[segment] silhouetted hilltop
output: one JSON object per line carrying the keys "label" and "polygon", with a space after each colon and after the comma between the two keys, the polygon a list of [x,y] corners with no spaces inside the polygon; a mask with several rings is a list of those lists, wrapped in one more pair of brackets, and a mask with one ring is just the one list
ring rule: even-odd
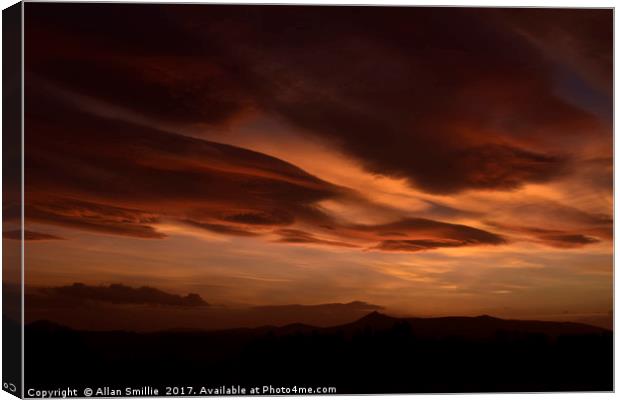
{"label": "silhouetted hilltop", "polygon": [[611,331],[583,324],[558,322],[507,320],[486,316],[471,317],[395,318],[375,311],[354,322],[326,328],[300,324],[208,331],[167,331],[144,333],[117,331],[77,331],[43,321],[26,325],[26,371],[32,385],[52,387],[60,382],[71,384],[96,384],[92,377],[102,377],[99,383],[132,384],[164,381],[176,384],[196,384],[208,377],[210,383],[218,384],[335,386],[340,393],[470,392],[513,391],[613,390],[613,337]]}
{"label": "silhouetted hilltop", "polygon": [[386,326],[395,323],[399,318],[392,317],[377,311],[374,311],[354,322],[353,325],[376,326],[374,327]]}
{"label": "silhouetted hilltop", "polygon": [[257,328],[258,332],[270,331],[274,334],[306,333],[317,332],[333,334],[338,333],[351,335],[361,331],[374,332],[386,331],[395,327],[407,327],[414,336],[426,338],[438,338],[454,336],[481,339],[491,338],[499,333],[524,334],[542,334],[554,337],[565,335],[599,334],[610,331],[602,328],[580,323],[528,320],[516,320],[502,319],[486,315],[470,317],[399,318],[374,311],[356,321],[346,324],[325,328],[312,326],[305,324],[291,324],[280,327],[265,327]]}
{"label": "silhouetted hilltop", "polygon": [[40,320],[26,325],[26,329],[39,331],[44,332],[59,332],[57,331],[71,332],[75,330],[65,326],[51,321],[44,320]]}
{"label": "silhouetted hilltop", "polygon": [[373,312],[359,320],[341,327],[336,327],[331,329],[355,330],[362,328],[366,329],[381,330],[389,329],[396,324],[408,325],[412,333],[419,337],[436,337],[459,336],[474,338],[490,338],[501,332],[544,334],[553,337],[561,335],[574,335],[600,333],[607,332],[606,329],[581,323],[527,320],[514,320],[502,319],[486,315],[474,317],[445,317],[423,318],[394,318],[378,312]]}

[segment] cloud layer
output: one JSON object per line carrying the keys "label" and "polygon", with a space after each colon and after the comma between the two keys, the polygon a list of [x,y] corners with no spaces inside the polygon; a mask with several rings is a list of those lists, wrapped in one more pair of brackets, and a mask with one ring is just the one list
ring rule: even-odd
{"label": "cloud layer", "polygon": [[[611,14],[606,10],[517,10],[407,8],[345,7],[236,7],[162,6],[148,8],[74,5],[66,13],[41,5],[31,8],[31,71],[80,94],[95,97],[157,120],[180,124],[221,124],[256,110],[275,114],[312,135],[322,138],[359,161],[370,172],[405,178],[414,186],[431,193],[455,193],[471,189],[510,190],[528,183],[547,182],[569,172],[574,161],[571,149],[556,145],[564,139],[575,142],[594,137],[605,128],[593,112],[557,94],[563,90],[573,95],[578,81],[588,82],[590,70],[598,84],[591,92],[604,100],[607,92],[597,95],[599,86],[610,87]],[[136,33],[134,13],[151,22]],[[575,73],[559,73],[562,64],[575,67]],[[578,43],[577,49],[570,52],[565,43]],[[533,12],[537,24],[526,25]],[[109,20],[115,21],[112,33]]]}
{"label": "cloud layer", "polygon": [[199,295],[191,293],[185,296],[176,295],[164,292],[158,289],[146,286],[136,288],[120,284],[112,284],[108,286],[92,286],[79,283],[75,283],[68,286],[45,288],[39,289],[42,293],[53,298],[46,301],[49,305],[59,301],[75,301],[79,302],[90,301],[117,304],[150,305],[194,307],[209,306]]}
{"label": "cloud layer", "polygon": [[[36,241],[43,240],[62,240],[62,238],[54,235],[41,232],[32,231],[28,230],[24,230],[23,239],[31,241],[32,240]],[[11,230],[9,231],[3,231],[3,238],[15,240],[22,240],[22,230]]]}
{"label": "cloud layer", "polygon": [[377,207],[354,190],[329,183],[285,161],[257,152],[238,147],[190,137],[93,114],[76,108],[76,104],[66,99],[52,103],[51,94],[44,89],[28,86],[33,101],[28,106],[29,134],[29,151],[26,156],[26,217],[29,221],[108,234],[147,239],[163,239],[168,235],[157,227],[172,224],[216,234],[246,237],[262,236],[280,243],[320,245],[381,250],[394,250],[384,241],[392,237],[402,240],[417,240],[416,251],[441,248],[437,243],[450,239],[454,247],[504,244],[505,240],[499,235],[476,228],[426,219],[397,217],[393,223],[376,225],[356,224],[324,209],[320,202],[331,200],[352,204],[363,204],[371,210]]}

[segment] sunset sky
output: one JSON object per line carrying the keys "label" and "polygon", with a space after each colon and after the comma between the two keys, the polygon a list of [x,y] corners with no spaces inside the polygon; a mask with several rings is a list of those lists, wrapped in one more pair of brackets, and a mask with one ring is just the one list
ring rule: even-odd
{"label": "sunset sky", "polygon": [[[364,302],[384,306],[389,312],[413,315],[468,315],[485,313],[502,316],[608,315],[612,307],[612,10],[597,10],[163,5],[61,4],[27,3],[25,32],[26,286],[53,287],[74,284],[148,286],[181,296],[195,292],[210,304],[236,306]],[[5,229],[4,239],[16,247],[15,233]],[[5,205],[5,218],[20,209]]]}

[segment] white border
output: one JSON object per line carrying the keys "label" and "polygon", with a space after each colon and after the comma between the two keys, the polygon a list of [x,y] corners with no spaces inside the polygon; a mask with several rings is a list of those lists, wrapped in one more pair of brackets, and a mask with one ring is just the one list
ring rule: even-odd
{"label": "white border", "polygon": [[[549,7],[572,8],[615,8],[616,2],[612,1],[591,0],[587,2],[583,0],[553,0],[541,1],[513,2],[498,0],[453,0],[445,2],[418,0],[414,1],[408,0],[341,0],[337,1],[317,0],[259,1],[261,0],[197,1],[153,0],[148,1],[132,0],[131,3],[198,3],[243,4],[300,4],[333,5],[424,6],[491,7]],[[593,400],[613,398],[614,393],[569,393],[503,394],[493,393],[487,394],[389,395],[375,395],[374,397],[384,399],[410,397],[422,400],[439,399],[489,399],[498,397],[502,399],[513,400],[543,398],[552,400],[559,399],[584,399]],[[614,100],[614,204],[615,202],[615,189],[618,185],[618,177],[615,173],[618,157],[615,146],[615,118],[617,106]],[[24,283],[24,211],[22,202],[22,238],[21,257],[22,267],[21,271],[22,287]],[[614,272],[614,326],[615,328],[615,310],[619,309],[618,299],[615,295],[616,276]],[[17,2],[13,0],[0,0],[0,5],[2,9],[6,8]],[[16,399],[15,397],[0,390],[0,400]],[[357,399],[368,396],[347,396],[336,396],[341,400]],[[615,79],[617,66],[614,52],[614,95],[617,83]],[[22,155],[22,201],[24,197],[23,153]],[[24,82],[23,68],[24,64],[24,52],[22,51],[22,94]],[[618,359],[618,349],[614,336],[614,358]],[[322,396],[286,396],[290,398],[317,398]],[[24,320],[24,297],[22,288],[22,324]],[[24,137],[23,133],[24,123],[22,112],[22,152],[24,148]],[[618,226],[614,223],[614,239],[619,232]],[[615,383],[618,382],[618,370],[614,368]],[[614,43],[618,43],[618,33],[614,30]],[[229,396],[233,399],[243,399],[248,397]],[[614,250],[614,271],[615,273],[616,254]],[[23,339],[22,341],[22,361],[24,354]],[[614,11],[614,27],[616,22],[616,15]],[[83,2],[98,2],[91,0],[84,0]],[[22,8],[22,30],[24,21]],[[0,284],[0,306],[2,289]],[[24,36],[22,31],[22,49]],[[22,95],[22,111],[24,99]],[[22,380],[22,394],[24,388]],[[0,365],[0,377],[2,372]],[[0,343],[2,337],[0,332]]]}

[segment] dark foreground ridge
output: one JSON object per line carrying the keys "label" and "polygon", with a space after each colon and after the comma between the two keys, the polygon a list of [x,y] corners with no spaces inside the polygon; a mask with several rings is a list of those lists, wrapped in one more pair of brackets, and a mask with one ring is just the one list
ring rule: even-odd
{"label": "dark foreground ridge", "polygon": [[334,386],[339,393],[383,393],[537,391],[613,391],[613,340],[611,331],[579,323],[507,320],[486,316],[400,319],[374,312],[357,321],[336,327],[320,328],[301,324],[273,327],[211,331],[138,333],[119,331],[77,331],[46,321],[38,321],[26,326],[26,387],[55,387],[59,385],[184,384]]}

